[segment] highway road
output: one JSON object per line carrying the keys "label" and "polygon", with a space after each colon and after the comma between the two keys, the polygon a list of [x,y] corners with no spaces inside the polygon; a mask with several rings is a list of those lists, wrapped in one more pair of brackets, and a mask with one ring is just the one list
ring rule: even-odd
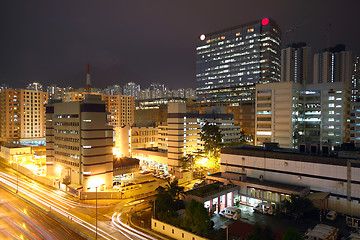
{"label": "highway road", "polygon": [[36,209],[8,192],[0,188],[0,239],[52,239],[56,240],[67,239],[85,239],[72,231]]}
{"label": "highway road", "polygon": [[118,239],[131,240],[149,240],[158,239],[146,234],[138,231],[128,226],[128,220],[127,215],[132,207],[130,207],[133,200],[98,200],[98,212],[97,231],[96,228],[95,209],[94,200],[79,201],[65,193],[35,182],[21,175],[18,181],[16,175],[12,169],[0,163],[0,185],[11,190],[15,195],[17,187],[19,197],[36,205],[54,217],[60,219],[85,234],[85,237],[92,238],[112,240]]}

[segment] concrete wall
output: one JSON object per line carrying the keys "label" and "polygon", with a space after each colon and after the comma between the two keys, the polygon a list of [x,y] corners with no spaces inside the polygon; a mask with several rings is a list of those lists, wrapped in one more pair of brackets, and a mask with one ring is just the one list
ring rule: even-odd
{"label": "concrete wall", "polygon": [[182,240],[207,240],[207,238],[204,238],[197,235],[171,225],[152,218],[151,221],[151,226],[152,230],[159,232],[174,239]]}
{"label": "concrete wall", "polygon": [[[97,198],[100,199],[113,199],[111,198],[118,199],[122,199],[139,196],[145,196],[155,191],[157,187],[162,186],[164,187],[167,183],[155,181],[151,182],[145,183],[140,184],[140,188],[130,189],[126,191],[120,192],[113,191],[101,192],[99,191],[97,194]],[[80,192],[79,197],[80,199],[85,200],[95,199],[96,197],[96,192],[94,191],[92,192]]]}

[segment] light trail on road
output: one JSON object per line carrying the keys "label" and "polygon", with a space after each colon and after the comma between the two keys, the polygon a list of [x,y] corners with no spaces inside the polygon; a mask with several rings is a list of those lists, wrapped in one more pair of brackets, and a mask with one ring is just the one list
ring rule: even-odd
{"label": "light trail on road", "polygon": [[[114,213],[112,216],[112,221],[115,226],[118,227],[119,231],[120,231],[125,235],[124,231],[125,233],[126,231],[129,235],[133,235],[132,236],[142,240],[157,240],[157,239],[150,236],[129,226],[122,222],[120,218],[121,217],[121,213]],[[128,238],[132,240],[134,239],[127,235]]]}
{"label": "light trail on road", "polygon": [[[0,182],[9,187],[15,190],[18,189],[19,194],[27,197],[24,198],[33,201],[38,205],[45,207],[45,211],[56,213],[60,215],[69,221],[73,222],[95,235],[96,229],[95,224],[91,224],[70,212],[74,212],[76,208],[95,208],[95,206],[80,203],[66,198],[59,194],[57,190],[53,190],[40,186],[33,182],[29,182],[6,173],[0,171]],[[157,239],[130,227],[123,223],[120,219],[121,213],[116,213],[115,212],[109,224],[103,223],[102,226],[106,226],[108,231],[117,232],[121,234],[121,238],[111,235],[101,228],[100,229],[98,223],[97,233],[98,237],[108,240],[122,239],[137,240],[155,240]],[[138,200],[124,205],[128,206],[134,205],[145,202],[144,200]],[[98,206],[98,208],[105,207],[107,206]],[[118,215],[115,219],[116,214]]]}

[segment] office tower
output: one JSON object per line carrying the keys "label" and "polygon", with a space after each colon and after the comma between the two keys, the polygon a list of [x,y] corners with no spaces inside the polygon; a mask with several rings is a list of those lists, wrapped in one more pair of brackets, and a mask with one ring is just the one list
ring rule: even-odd
{"label": "office tower", "polygon": [[39,139],[45,137],[45,105],[47,102],[47,93],[40,91],[29,90],[21,89],[17,90],[9,89],[5,89],[0,94],[0,107],[1,111],[0,116],[0,120],[1,138],[2,138],[8,141],[16,141],[21,142],[26,139],[28,143],[32,144],[31,138],[35,142]]}
{"label": "office tower", "polygon": [[130,82],[126,84],[123,87],[123,95],[133,96],[136,100],[137,98],[138,93],[140,90],[140,85],[138,85],[133,82]]}
{"label": "office tower", "polygon": [[336,82],[343,82],[350,87],[351,83],[352,58],[351,51],[345,51],[345,45],[337,45],[332,48],[326,49],[322,52],[318,53],[314,55],[313,68],[313,84],[319,83]]}
{"label": "office tower", "polygon": [[41,84],[37,82],[35,82],[28,84],[29,85],[25,88],[28,90],[41,91],[43,90],[43,88],[42,84]]}
{"label": "office tower", "polygon": [[49,103],[46,107],[46,142],[47,140],[46,149],[47,175],[59,177],[60,183],[58,187],[72,191],[82,187],[83,191],[88,191],[88,188],[93,188],[96,186],[103,186],[107,188],[112,188],[113,174],[113,156],[112,152],[113,144],[113,131],[112,127],[106,125],[107,121],[105,105],[100,96],[88,94],[82,101],[64,102],[59,101]]}
{"label": "office tower", "polygon": [[281,81],[286,82],[293,82],[303,84],[311,83],[311,79],[312,75],[311,76],[312,61],[311,48],[305,45],[307,43],[295,43],[281,50]]}
{"label": "office tower", "polygon": [[130,125],[134,123],[134,97],[125,95],[106,95],[105,97],[104,95],[106,106],[106,110],[108,113],[108,125],[110,125],[116,127],[122,127],[122,126],[130,124]]}
{"label": "office tower", "polygon": [[254,101],[254,94],[255,84],[267,83],[280,81],[280,56],[281,32],[274,20],[266,18],[208,34],[202,34],[196,48],[196,73],[197,85],[196,92],[198,101],[211,104],[231,104],[235,105],[242,101]]}
{"label": "office tower", "polygon": [[104,89],[103,94],[106,95],[122,95],[122,90],[121,86],[120,86],[116,84],[117,85],[108,86],[108,87]]}

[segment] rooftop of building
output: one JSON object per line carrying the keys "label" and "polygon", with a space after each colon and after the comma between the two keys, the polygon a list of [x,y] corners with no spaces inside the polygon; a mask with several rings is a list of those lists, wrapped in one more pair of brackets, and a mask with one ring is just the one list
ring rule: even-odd
{"label": "rooftop of building", "polygon": [[229,154],[249,156],[267,158],[279,159],[292,161],[307,162],[335,165],[343,166],[347,166],[347,161],[350,159],[359,162],[352,162],[352,166],[360,167],[360,160],[354,156],[350,156],[343,157],[339,156],[335,153],[326,154],[318,153],[301,152],[297,149],[284,148],[280,148],[275,146],[265,146],[240,145],[220,149],[222,154]]}
{"label": "rooftop of building", "polygon": [[139,159],[126,157],[122,157],[120,158],[114,157],[113,168],[116,169],[116,168],[130,166],[139,165]]}
{"label": "rooftop of building", "polygon": [[[243,28],[257,24],[261,24],[262,20],[263,19],[258,19],[260,20],[256,20],[243,24],[228,28],[223,29],[221,30],[208,33],[204,34],[207,36],[212,36],[226,33],[227,32],[231,32],[238,29]],[[273,19],[269,19],[269,22],[275,27],[276,27],[279,32],[280,32],[280,30],[276,23]]]}
{"label": "rooftop of building", "polygon": [[10,148],[20,148],[31,147],[29,146],[24,145],[20,144],[8,143],[1,143],[2,148],[3,147]]}
{"label": "rooftop of building", "polygon": [[[255,178],[246,176],[246,180],[243,182],[253,185],[255,189],[257,184],[257,186],[262,186],[266,188],[270,188],[274,189],[275,188],[280,190],[284,190],[293,192],[302,193],[307,191],[308,187],[293,185],[278,182],[270,181],[263,179]],[[209,176],[217,178],[224,178],[228,176],[223,176],[224,174],[220,172],[219,172],[209,175]],[[227,178],[230,184],[233,180],[234,179],[229,179]],[[235,174],[240,174],[238,173],[232,173]],[[227,173],[229,172],[224,172]]]}
{"label": "rooftop of building", "polygon": [[216,183],[206,185],[192,190],[187,191],[186,194],[192,195],[203,198],[216,194],[216,193],[224,191],[235,187],[235,186],[230,184],[228,185],[224,185],[224,184],[220,182],[216,182]]}

